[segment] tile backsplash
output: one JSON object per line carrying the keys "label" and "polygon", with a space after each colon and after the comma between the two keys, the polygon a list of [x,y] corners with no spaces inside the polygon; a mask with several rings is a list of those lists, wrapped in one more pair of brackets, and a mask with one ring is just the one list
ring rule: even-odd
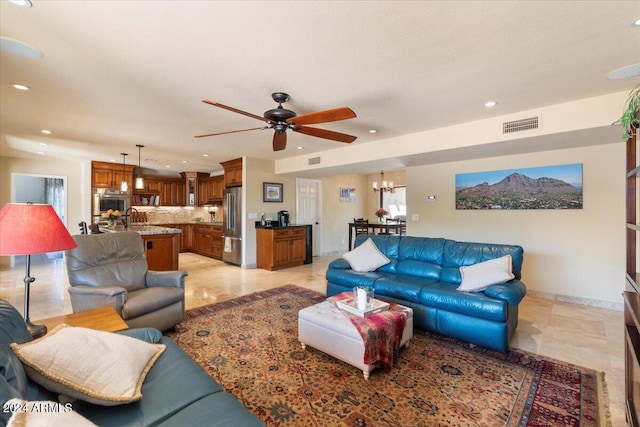
{"label": "tile backsplash", "polygon": [[[154,207],[136,206],[135,209],[139,212],[146,212],[147,216],[148,222],[154,224],[182,223],[195,221],[199,219],[204,222],[211,222],[211,216],[208,207],[164,207],[158,206]],[[222,222],[222,207],[217,207],[215,222]]]}

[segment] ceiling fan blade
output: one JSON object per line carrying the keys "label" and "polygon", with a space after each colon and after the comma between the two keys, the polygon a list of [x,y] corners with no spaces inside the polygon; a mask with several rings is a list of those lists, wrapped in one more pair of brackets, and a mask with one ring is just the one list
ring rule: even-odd
{"label": "ceiling fan blade", "polygon": [[299,126],[294,128],[291,130],[298,132],[308,135],[321,138],[342,142],[349,143],[355,141],[358,137],[350,135],[333,131],[317,128],[305,126]]}
{"label": "ceiling fan blade", "polygon": [[223,132],[198,135],[194,136],[195,138],[199,138],[213,136],[242,132],[255,130],[266,129],[263,127],[255,127],[257,128],[252,128],[239,130]]}
{"label": "ceiling fan blade", "polygon": [[320,111],[299,115],[285,121],[288,123],[296,125],[316,124],[349,119],[356,117],[356,114],[349,107],[341,107],[332,109]]}
{"label": "ceiling fan blade", "polygon": [[207,104],[221,108],[240,114],[259,120],[264,121],[269,123],[270,121],[264,117],[260,116],[241,110],[219,103],[215,101],[208,100],[204,100],[201,102],[207,103]]}
{"label": "ceiling fan blade", "polygon": [[280,133],[276,132],[274,132],[273,143],[273,150],[276,151],[284,150],[286,148],[287,138],[286,133],[284,132]]}

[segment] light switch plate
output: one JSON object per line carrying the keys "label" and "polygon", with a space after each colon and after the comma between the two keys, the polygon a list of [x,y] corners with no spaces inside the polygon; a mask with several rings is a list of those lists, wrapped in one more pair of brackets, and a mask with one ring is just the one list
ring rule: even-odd
{"label": "light switch plate", "polygon": [[412,214],[411,217],[412,221],[419,221],[419,214]]}

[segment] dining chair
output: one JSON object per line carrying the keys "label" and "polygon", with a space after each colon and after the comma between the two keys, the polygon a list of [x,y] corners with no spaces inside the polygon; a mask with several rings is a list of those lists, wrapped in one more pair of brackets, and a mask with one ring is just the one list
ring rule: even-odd
{"label": "dining chair", "polygon": [[369,234],[369,228],[368,223],[369,225],[368,219],[360,218],[358,219],[354,218],[355,231],[355,235],[365,234]]}
{"label": "dining chair", "polygon": [[87,229],[87,225],[86,221],[82,221],[78,224],[79,226],[80,234],[86,234],[88,233]]}

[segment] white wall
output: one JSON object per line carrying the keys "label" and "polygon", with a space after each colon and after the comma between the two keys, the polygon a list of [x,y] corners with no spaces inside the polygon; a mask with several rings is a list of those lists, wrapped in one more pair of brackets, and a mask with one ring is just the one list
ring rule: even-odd
{"label": "white wall", "polygon": [[[245,199],[245,218],[244,249],[245,253],[243,266],[249,268],[255,268],[257,263],[255,221],[259,220],[261,211],[265,213],[266,218],[277,220],[277,212],[281,210],[289,210],[291,223],[295,223],[296,193],[296,181],[294,176],[274,175],[274,161],[245,157],[243,166],[244,174],[243,184]],[[283,183],[283,202],[263,202],[263,182]]]}
{"label": "white wall", "polygon": [[[44,158],[40,160],[8,157],[0,157],[0,205],[4,206],[7,203],[11,202],[11,173],[51,175],[66,177],[67,188],[66,225],[71,234],[77,234],[78,223],[83,220],[89,222],[91,218],[90,194],[91,172],[90,162],[78,161],[69,161],[57,159]],[[1,264],[7,265],[10,257],[1,257]]]}
{"label": "white wall", "polygon": [[[568,296],[571,301],[600,305],[597,301],[610,303],[615,308],[622,302],[621,294],[625,279],[625,147],[622,143],[535,153],[412,167],[406,170],[408,216],[407,231],[409,235],[451,238],[457,240],[517,244],[524,248],[523,279],[529,290],[548,296]],[[566,164],[583,163],[583,210],[509,210],[499,211],[455,209],[455,174],[462,173]],[[437,194],[437,202],[426,202],[427,194]],[[419,221],[411,221],[411,214],[419,214]]]}
{"label": "white wall", "polygon": [[[350,174],[322,178],[323,197],[322,206],[322,243],[323,255],[330,254],[342,254],[348,251],[348,223],[353,221],[353,219],[363,217],[370,198],[371,187],[367,185],[367,176],[359,174]],[[344,203],[339,200],[339,188],[355,188],[355,203]]]}

